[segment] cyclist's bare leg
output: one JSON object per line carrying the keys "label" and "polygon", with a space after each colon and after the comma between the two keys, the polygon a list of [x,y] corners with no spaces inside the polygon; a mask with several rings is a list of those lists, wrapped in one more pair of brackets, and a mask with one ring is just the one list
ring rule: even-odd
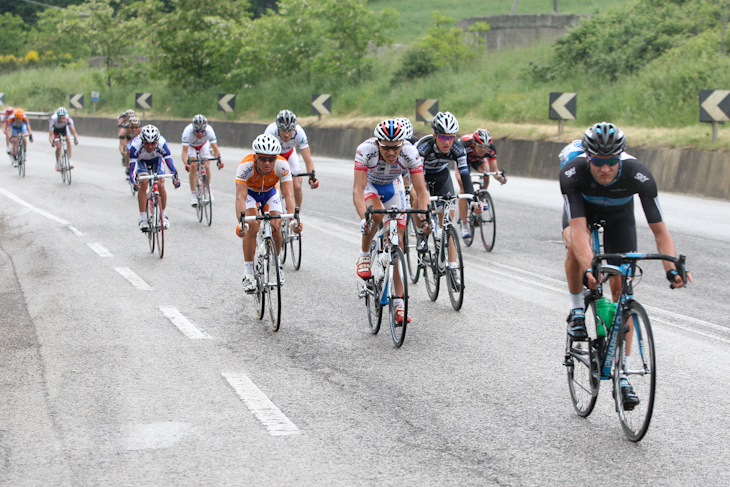
{"label": "cyclist's bare leg", "polygon": [[[248,228],[243,238],[243,244],[244,262],[252,262],[254,259],[256,248],[256,236],[260,225],[260,221],[256,220],[247,222]],[[245,212],[246,216],[256,216],[258,211],[254,208],[249,208]]]}
{"label": "cyclist's bare leg", "polygon": [[164,212],[166,208],[167,194],[164,182],[164,179],[160,179],[159,182],[159,191],[161,199],[161,205],[164,215]]}
{"label": "cyclist's bare leg", "polygon": [[[293,180],[294,196],[297,207],[301,208],[303,198],[302,191],[302,177],[294,177]],[[293,209],[291,210],[287,209],[288,213],[293,213]]]}
{"label": "cyclist's bare leg", "polygon": [[205,168],[208,182],[210,185],[210,183],[212,179],[212,173],[210,170],[210,161],[206,160],[204,164],[205,164]]}
{"label": "cyclist's bare leg", "polygon": [[69,161],[72,157],[72,150],[71,137],[68,137],[66,141],[67,149],[67,150]]}
{"label": "cyclist's bare leg", "polygon": [[56,157],[56,161],[58,162],[60,157],[61,149],[61,142],[59,138],[54,138],[54,140],[53,144],[55,148]]}
{"label": "cyclist's bare leg", "polygon": [[[457,262],[456,249],[453,241],[450,241],[448,252],[449,262]],[[455,221],[454,217],[455,211],[450,209],[451,213],[451,217],[452,221]],[[440,214],[440,225],[443,226],[443,214]],[[442,239],[446,238],[444,236]],[[467,200],[462,200],[465,201]]]}
{"label": "cyclist's bare leg", "polygon": [[[271,220],[272,228],[272,235],[277,251],[277,256],[281,251],[281,249],[283,238],[281,234],[281,227],[282,219]],[[280,212],[271,211],[270,214],[274,215],[281,214]]]}
{"label": "cyclist's bare leg", "polygon": [[12,138],[12,152],[14,157],[16,157],[18,152],[18,144],[17,146],[18,141],[18,137],[17,136]]}
{"label": "cyclist's bare leg", "polygon": [[188,158],[189,166],[189,178],[191,193],[196,191],[197,178],[197,174],[198,162],[192,162]]}
{"label": "cyclist's bare leg", "polygon": [[[400,278],[400,274],[399,267],[396,262],[394,269],[395,288],[397,296],[403,296],[404,291],[403,288],[402,281]],[[403,251],[403,244],[405,232],[405,227],[400,227],[399,225],[398,229],[399,239],[399,245]]]}
{"label": "cyclist's bare leg", "polygon": [[[571,233],[571,227],[569,226],[563,230],[563,237],[567,248],[565,264],[565,273],[570,293],[576,295],[583,291],[583,282],[581,270],[579,263],[574,254]],[[588,230],[586,227],[586,233]]]}
{"label": "cyclist's bare leg", "polygon": [[140,213],[144,212],[146,211],[147,195],[148,180],[139,181],[138,200],[139,209]]}
{"label": "cyclist's bare leg", "polygon": [[[383,214],[371,215],[372,226],[369,231],[362,236],[361,249],[362,252],[369,252],[370,244],[378,230],[378,228],[383,218]],[[383,205],[379,198],[373,197],[366,200],[366,207],[372,205],[374,209],[383,209]],[[295,179],[301,179],[300,177]]]}

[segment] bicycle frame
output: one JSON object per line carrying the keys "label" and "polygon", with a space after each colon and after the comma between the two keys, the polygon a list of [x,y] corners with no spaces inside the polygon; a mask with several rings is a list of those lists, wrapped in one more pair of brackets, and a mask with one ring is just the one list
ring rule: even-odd
{"label": "bicycle frame", "polygon": [[[449,228],[454,226],[453,221],[452,214],[455,209],[457,200],[462,199],[473,201],[474,196],[470,194],[461,194],[456,196],[431,196],[430,199],[432,206],[431,210],[432,214],[432,232],[435,232],[436,239],[438,240],[449,231]],[[441,275],[445,275],[446,263],[448,256],[444,245],[440,245],[438,253],[438,268]],[[443,213],[443,221],[439,229],[438,215]]]}

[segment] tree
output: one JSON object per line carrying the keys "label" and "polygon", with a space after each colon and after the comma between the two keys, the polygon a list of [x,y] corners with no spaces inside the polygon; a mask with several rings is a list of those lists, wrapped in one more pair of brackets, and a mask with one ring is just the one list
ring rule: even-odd
{"label": "tree", "polygon": [[152,65],[162,76],[170,81],[179,83],[183,78],[206,84],[221,82],[231,70],[236,62],[239,45],[245,41],[243,34],[249,22],[249,14],[246,10],[249,2],[238,0],[211,0],[204,2],[197,0],[172,0],[175,9],[170,13],[163,15],[152,15],[147,11],[147,21],[151,24],[148,31],[155,34],[150,37],[156,53]]}
{"label": "tree", "polygon": [[26,46],[28,35],[28,25],[18,16],[7,12],[0,16],[0,32],[2,32],[0,39],[0,54],[5,55],[11,54],[18,55],[22,55]]}

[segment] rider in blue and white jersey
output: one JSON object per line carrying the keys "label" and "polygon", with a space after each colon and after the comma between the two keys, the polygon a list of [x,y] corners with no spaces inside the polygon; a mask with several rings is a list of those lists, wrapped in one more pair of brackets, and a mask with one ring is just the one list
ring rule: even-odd
{"label": "rider in blue and white jersey", "polygon": [[[147,220],[146,209],[148,180],[138,181],[137,175],[160,174],[165,174],[165,168],[163,161],[174,176],[173,183],[176,189],[180,186],[178,174],[173,162],[171,154],[165,139],[154,125],[147,125],[141,129],[140,135],[132,140],[129,146],[130,168],[130,178],[138,192],[138,200],[140,216],[139,227],[141,231],[146,232],[149,228]],[[162,206],[164,227],[169,229],[169,222],[165,210],[166,206],[167,194],[164,183],[164,179],[160,179],[158,183]]]}

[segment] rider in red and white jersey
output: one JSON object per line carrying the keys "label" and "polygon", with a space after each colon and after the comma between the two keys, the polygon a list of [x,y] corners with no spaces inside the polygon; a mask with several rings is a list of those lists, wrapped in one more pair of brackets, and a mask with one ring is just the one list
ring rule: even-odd
{"label": "rider in red and white jersey", "polygon": [[[186,170],[190,173],[189,178],[191,193],[191,197],[190,202],[191,206],[197,206],[197,201],[196,190],[198,162],[191,162],[188,164],[189,157],[196,158],[196,150],[202,160],[210,157],[210,149],[212,148],[215,157],[219,158],[217,165],[220,170],[225,166],[220,158],[220,151],[218,147],[216,134],[212,127],[209,125],[205,116],[201,114],[198,114],[193,117],[192,123],[187,125],[182,134],[182,160]],[[211,180],[210,161],[206,160],[204,162],[209,183]],[[211,191],[211,201],[213,201],[213,196]]]}
{"label": "rider in red and white jersey", "polygon": [[[293,176],[295,176],[301,172],[300,165],[297,153],[298,148],[306,165],[306,172],[314,174],[314,163],[312,159],[307,137],[305,132],[302,127],[298,125],[296,115],[289,110],[281,110],[277,116],[275,122],[270,124],[264,132],[277,138],[281,145],[282,149],[281,155],[288,163]],[[302,183],[301,178],[295,177],[293,179],[294,194],[296,206],[301,209],[302,203]],[[309,184],[312,189],[316,189],[320,182],[313,176],[309,177]]]}
{"label": "rider in red and white jersey", "polygon": [[[400,209],[406,209],[406,196],[401,175],[407,171],[419,197],[419,208],[426,210],[429,203],[429,195],[426,185],[422,159],[414,145],[404,143],[406,132],[398,120],[388,119],[377,125],[374,132],[375,137],[366,140],[358,146],[355,158],[353,194],[353,201],[357,212],[361,219],[360,229],[362,234],[361,250],[357,265],[357,275],[364,279],[371,277],[369,248],[384,215],[373,215],[369,225],[365,218],[367,207],[372,205],[374,209],[390,208],[394,206]],[[401,214],[398,218],[399,241],[403,243],[403,236],[406,225],[406,214]],[[396,317],[400,322],[403,318],[403,302],[396,300]],[[424,219],[424,227],[429,233],[428,220]],[[403,289],[396,289],[397,293],[402,294]],[[396,286],[400,286],[400,281],[396,279]]]}

